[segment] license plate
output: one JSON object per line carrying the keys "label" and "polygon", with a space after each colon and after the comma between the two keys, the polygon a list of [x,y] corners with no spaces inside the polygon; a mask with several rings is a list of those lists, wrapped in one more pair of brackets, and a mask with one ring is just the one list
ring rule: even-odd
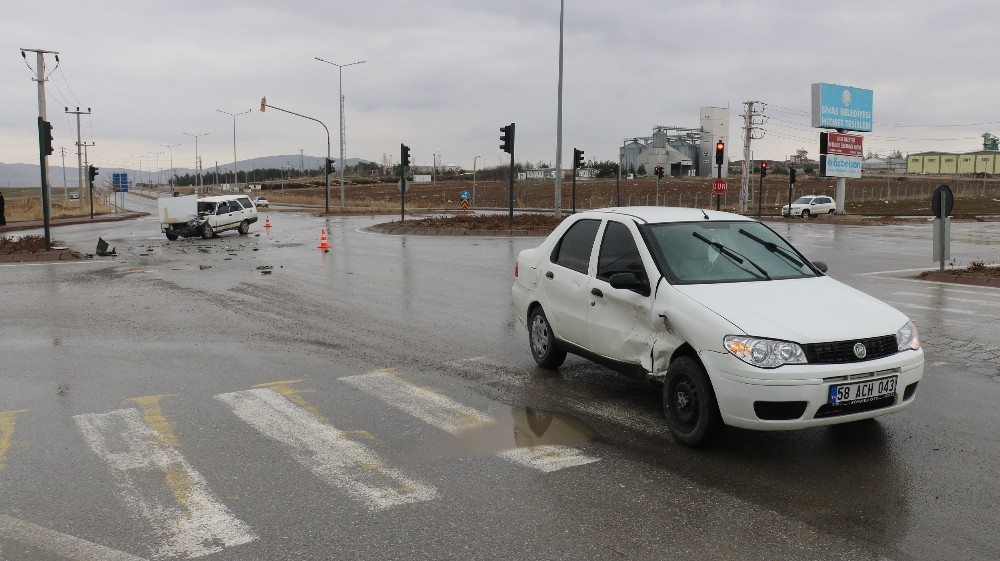
{"label": "license plate", "polygon": [[897,376],[888,377],[853,383],[834,385],[830,386],[828,403],[832,405],[841,405],[863,403],[877,400],[889,396],[895,396],[897,384]]}

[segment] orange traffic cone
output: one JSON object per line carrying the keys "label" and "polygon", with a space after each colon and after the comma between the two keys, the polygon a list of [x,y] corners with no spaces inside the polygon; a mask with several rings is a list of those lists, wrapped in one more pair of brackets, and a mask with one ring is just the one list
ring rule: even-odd
{"label": "orange traffic cone", "polygon": [[269,221],[269,216],[266,216],[265,225],[264,224],[265,229],[270,229],[271,227],[271,225]]}
{"label": "orange traffic cone", "polygon": [[324,252],[328,252],[331,246],[329,245],[326,234],[325,229],[321,229],[321,238],[320,243],[317,247],[320,249],[324,250]]}

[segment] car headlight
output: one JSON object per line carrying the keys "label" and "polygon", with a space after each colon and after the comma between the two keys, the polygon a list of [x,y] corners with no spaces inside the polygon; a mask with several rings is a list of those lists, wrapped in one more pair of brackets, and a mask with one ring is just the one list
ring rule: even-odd
{"label": "car headlight", "polygon": [[724,338],[724,345],[729,352],[741,360],[751,365],[763,368],[776,368],[786,364],[804,364],[808,362],[801,347],[797,344],[792,342],[745,336],[730,335]]}
{"label": "car headlight", "polygon": [[909,322],[896,332],[897,350],[901,352],[907,350],[916,350],[920,348],[919,336],[917,328],[912,322]]}

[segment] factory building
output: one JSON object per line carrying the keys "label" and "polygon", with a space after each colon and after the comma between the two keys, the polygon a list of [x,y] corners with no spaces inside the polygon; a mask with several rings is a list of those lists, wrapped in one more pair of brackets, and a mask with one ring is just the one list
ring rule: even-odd
{"label": "factory building", "polygon": [[722,177],[727,177],[729,156],[729,108],[702,107],[700,111],[700,127],[696,129],[667,126],[655,126],[651,136],[627,138],[620,150],[620,161],[623,171],[630,173],[638,173],[640,168],[648,175],[653,175],[656,166],[663,166],[665,176],[700,176],[715,177],[717,170],[715,162],[715,145],[718,140],[725,142],[724,161],[722,167]]}

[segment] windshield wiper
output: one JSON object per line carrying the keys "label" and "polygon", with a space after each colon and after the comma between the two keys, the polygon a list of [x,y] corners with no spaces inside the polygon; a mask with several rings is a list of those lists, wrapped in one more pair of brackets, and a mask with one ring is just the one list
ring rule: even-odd
{"label": "windshield wiper", "polygon": [[741,228],[738,233],[746,236],[764,246],[768,251],[780,255],[800,268],[805,265],[797,259],[786,250],[773,242],[768,242],[749,232]]}
{"label": "windshield wiper", "polygon": [[770,275],[763,268],[747,257],[743,256],[731,249],[718,242],[711,240],[697,232],[692,232],[693,236],[711,246],[716,248],[722,254],[739,265],[742,265],[746,261],[760,272],[764,278],[770,279]]}

